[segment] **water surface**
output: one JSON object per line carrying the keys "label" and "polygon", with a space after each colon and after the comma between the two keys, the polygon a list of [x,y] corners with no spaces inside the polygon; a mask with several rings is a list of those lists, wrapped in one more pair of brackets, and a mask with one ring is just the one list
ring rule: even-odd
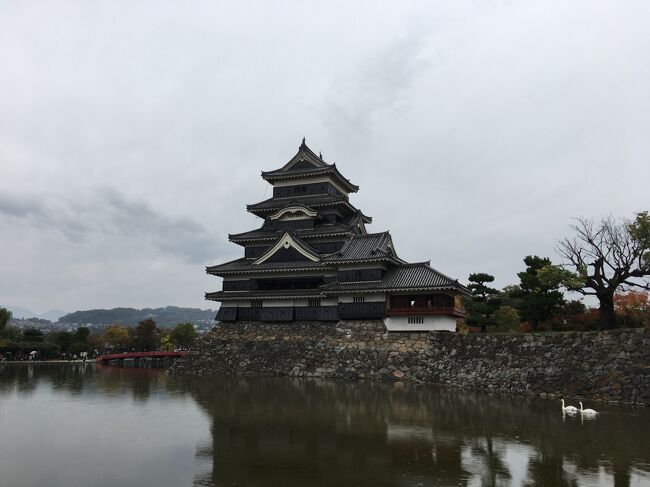
{"label": "water surface", "polygon": [[650,410],[588,404],[603,411],[596,420],[583,422],[579,418],[563,417],[556,401],[439,390],[430,387],[399,384],[280,379],[221,378],[211,379],[169,377],[157,370],[98,367],[91,364],[0,364],[0,486],[175,486],[483,486],[501,485],[578,486],[650,486]]}

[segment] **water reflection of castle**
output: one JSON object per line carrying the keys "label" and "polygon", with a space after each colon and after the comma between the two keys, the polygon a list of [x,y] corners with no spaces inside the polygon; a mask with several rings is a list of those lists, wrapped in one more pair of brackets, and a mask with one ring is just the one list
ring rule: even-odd
{"label": "water reflection of castle", "polygon": [[442,391],[403,384],[329,382],[312,380],[221,378],[214,379],[171,377],[140,369],[100,369],[87,364],[0,366],[0,395],[18,394],[27,398],[44,387],[76,396],[94,396],[93,400],[136,401],[144,412],[171,396],[193,398],[210,417],[211,438],[197,453],[207,459],[209,473],[196,477],[196,485],[446,485],[507,485],[510,476],[510,485],[606,485],[625,486],[650,484],[650,413],[645,409],[605,411],[597,422],[563,421],[557,404],[547,401]]}
{"label": "water reflection of castle", "polygon": [[[218,381],[218,389],[199,381],[190,385],[197,399],[212,417],[212,443],[198,452],[213,459],[212,475],[198,479],[196,485],[281,485],[285,486],[322,485],[468,485],[472,478],[482,485],[517,484],[525,481],[530,485],[576,485],[578,477],[604,469],[616,485],[629,485],[631,462],[648,451],[647,441],[638,438],[629,444],[623,434],[577,423],[563,423],[558,411],[548,409],[548,403],[517,400],[506,403],[489,397],[406,386],[398,389],[388,384],[347,384],[338,382],[294,381],[287,379],[252,381],[227,379]],[[611,442],[621,446],[613,452],[600,451]],[[612,457],[603,462],[608,453]]]}
{"label": "water reflection of castle", "polygon": [[[417,481],[430,485],[442,475],[454,480],[466,476],[461,467],[460,445],[455,442],[437,445],[436,456],[432,455],[431,435],[395,436],[393,425],[396,420],[400,429],[422,430],[418,424],[410,425],[406,421],[427,413],[422,408],[403,408],[409,401],[392,401],[383,405],[384,387],[376,385],[362,388],[352,385],[316,382],[298,385],[287,380],[257,382],[255,394],[251,388],[231,382],[219,394],[200,397],[200,401],[213,417],[213,444],[200,453],[213,457],[214,466],[211,479],[204,479],[198,483],[221,485],[328,485],[393,485]],[[407,478],[402,468],[405,464],[409,465]],[[437,462],[445,463],[441,469]]]}

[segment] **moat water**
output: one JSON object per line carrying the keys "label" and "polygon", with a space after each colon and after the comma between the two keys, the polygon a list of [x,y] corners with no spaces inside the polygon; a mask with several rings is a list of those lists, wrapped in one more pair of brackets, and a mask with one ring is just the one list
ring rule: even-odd
{"label": "moat water", "polygon": [[562,415],[558,401],[439,390],[431,387],[399,384],[280,379],[217,378],[213,379],[169,377],[159,370],[100,367],[90,364],[0,364],[0,486],[14,487],[139,486],[481,486],[509,485],[564,486],[650,486],[650,410],[590,404],[603,412],[593,421]]}

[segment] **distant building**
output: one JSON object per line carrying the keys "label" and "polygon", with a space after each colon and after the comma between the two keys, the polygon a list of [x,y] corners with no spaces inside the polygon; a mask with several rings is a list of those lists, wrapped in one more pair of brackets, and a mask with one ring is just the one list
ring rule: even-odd
{"label": "distant building", "polygon": [[223,302],[216,318],[223,322],[244,321],[286,322],[291,321],[322,321],[382,319],[389,331],[418,330],[455,330],[464,316],[460,298],[467,290],[455,280],[430,267],[429,262],[408,263],[398,257],[389,232],[369,233],[365,228],[373,220],[350,203],[349,194],[358,191],[358,187],[343,176],[334,164],[329,164],[307,147],[304,138],[296,155],[280,169],[261,173],[262,177],[273,186],[273,196],[267,200],[247,206],[247,211],[265,220],[260,228],[243,233],[229,235],[230,241],[244,248],[244,257],[207,268],[207,273],[224,277],[223,290],[206,294],[206,299]]}

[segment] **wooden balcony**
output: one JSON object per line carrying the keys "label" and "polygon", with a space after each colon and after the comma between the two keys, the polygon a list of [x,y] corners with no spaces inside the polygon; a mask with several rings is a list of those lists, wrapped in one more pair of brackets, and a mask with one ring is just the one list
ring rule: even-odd
{"label": "wooden balcony", "polygon": [[387,308],[387,316],[413,316],[436,315],[454,316],[460,318],[465,317],[466,313],[464,309],[456,307],[409,307],[405,308]]}

